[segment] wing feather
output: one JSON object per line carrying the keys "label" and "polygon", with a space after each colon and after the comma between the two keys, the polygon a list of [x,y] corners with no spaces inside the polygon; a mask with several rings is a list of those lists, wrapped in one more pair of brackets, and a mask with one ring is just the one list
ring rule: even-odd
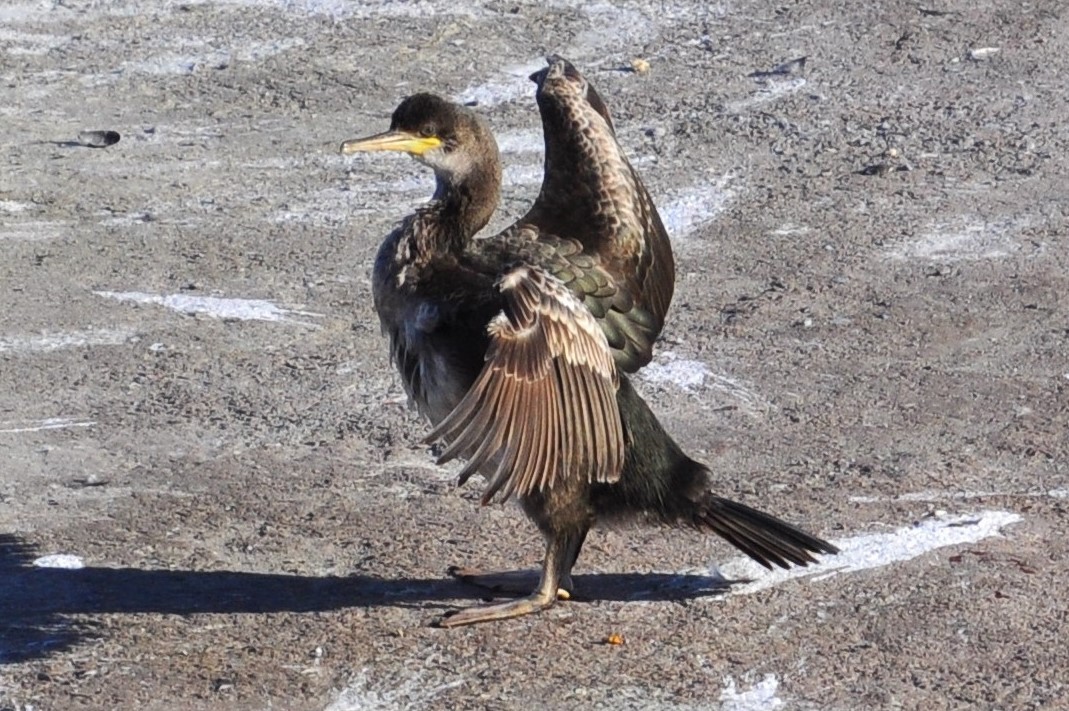
{"label": "wing feather", "polygon": [[538,267],[523,264],[510,270],[498,282],[506,307],[488,325],[490,340],[484,367],[464,398],[428,435],[427,441],[444,439],[448,444],[439,459],[441,463],[460,456],[468,460],[459,477],[462,484],[477,470],[489,477],[483,500],[487,503],[499,494],[504,501],[515,493],[524,496],[551,488],[567,476],[590,482],[614,482],[620,477],[624,451],[623,428],[616,400],[618,381],[614,357],[600,325],[581,300],[558,279]]}

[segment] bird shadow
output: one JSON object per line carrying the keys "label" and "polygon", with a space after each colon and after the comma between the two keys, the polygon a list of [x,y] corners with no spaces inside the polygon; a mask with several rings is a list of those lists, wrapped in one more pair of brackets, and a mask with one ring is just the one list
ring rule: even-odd
{"label": "bird shadow", "polygon": [[75,148],[86,147],[84,144],[77,140],[69,140],[42,140],[29,142],[29,145],[48,145],[65,148]]}
{"label": "bird shadow", "polygon": [[[99,625],[92,616],[110,614],[157,614],[318,612],[357,607],[445,607],[447,601],[485,597],[487,591],[451,578],[380,578],[366,575],[324,576],[247,572],[88,567],[73,569],[34,566],[37,551],[16,534],[0,534],[0,665],[52,656],[98,636]],[[580,600],[631,601],[681,601],[726,592],[734,581],[714,576],[649,573],[613,573],[574,575],[575,587],[583,592]]]}

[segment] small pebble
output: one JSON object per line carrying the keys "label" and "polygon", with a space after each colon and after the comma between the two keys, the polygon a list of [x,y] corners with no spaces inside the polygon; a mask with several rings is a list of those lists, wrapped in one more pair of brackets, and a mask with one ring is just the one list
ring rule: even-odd
{"label": "small pebble", "polygon": [[989,58],[996,54],[1001,50],[997,47],[982,47],[969,50],[968,57],[975,61],[981,61]]}
{"label": "small pebble", "polygon": [[98,148],[107,147],[118,143],[120,139],[120,135],[117,131],[109,130],[87,130],[80,133],[78,137],[78,142],[87,147]]}
{"label": "small pebble", "polygon": [[807,60],[807,56],[803,56],[782,63],[773,68],[770,73],[781,75],[791,75],[800,73],[805,67]]}

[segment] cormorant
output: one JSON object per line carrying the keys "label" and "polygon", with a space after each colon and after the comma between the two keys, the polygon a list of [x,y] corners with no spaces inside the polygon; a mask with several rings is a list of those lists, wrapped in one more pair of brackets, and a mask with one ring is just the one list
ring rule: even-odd
{"label": "cormorant", "polygon": [[473,111],[426,93],[406,98],[393,113],[388,132],[343,143],[341,152],[404,151],[433,169],[437,180],[434,196],[386,237],[376,258],[373,277],[375,307],[410,398],[435,427],[426,440],[447,442],[439,461],[465,457],[460,484],[477,471],[489,480],[482,502],[516,496],[547,542],[539,587],[531,594],[511,601],[460,610],[437,621],[447,627],[520,616],[549,607],[571,591],[570,573],[589,529],[599,520],[645,515],[665,523],[714,531],[765,567],[815,563],[814,553],[837,553],[835,546],[769,515],[711,493],[710,471],[681,452],[626,377],[648,363],[673,293],[674,268],[667,235],[643,184],[622,153],[604,102],[573,66],[558,57],[549,57],[549,66],[533,75],[546,143],[545,176],[540,194],[528,214],[498,236],[475,238],[497,207],[501,178],[499,153],[487,123]]}

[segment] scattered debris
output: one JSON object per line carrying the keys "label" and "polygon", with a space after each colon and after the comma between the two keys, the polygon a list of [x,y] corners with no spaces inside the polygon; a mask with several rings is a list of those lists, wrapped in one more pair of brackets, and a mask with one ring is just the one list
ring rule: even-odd
{"label": "scattered debris", "polygon": [[974,61],[982,61],[990,58],[1001,51],[999,47],[981,47],[980,48],[970,49],[968,53],[968,58]]}
{"label": "scattered debris", "polygon": [[634,73],[643,75],[649,73],[651,66],[647,60],[642,58],[634,58],[631,62],[631,68]]}
{"label": "scattered debris", "polygon": [[118,143],[120,139],[120,135],[117,131],[111,130],[87,130],[78,134],[78,143],[83,146],[94,148],[104,148]]}
{"label": "scattered debris", "polygon": [[801,73],[804,68],[807,61],[807,56],[803,56],[798,58],[792,59],[775,66],[771,70],[763,71],[755,71],[748,75],[749,78],[762,79],[777,77],[782,77],[793,76]]}

